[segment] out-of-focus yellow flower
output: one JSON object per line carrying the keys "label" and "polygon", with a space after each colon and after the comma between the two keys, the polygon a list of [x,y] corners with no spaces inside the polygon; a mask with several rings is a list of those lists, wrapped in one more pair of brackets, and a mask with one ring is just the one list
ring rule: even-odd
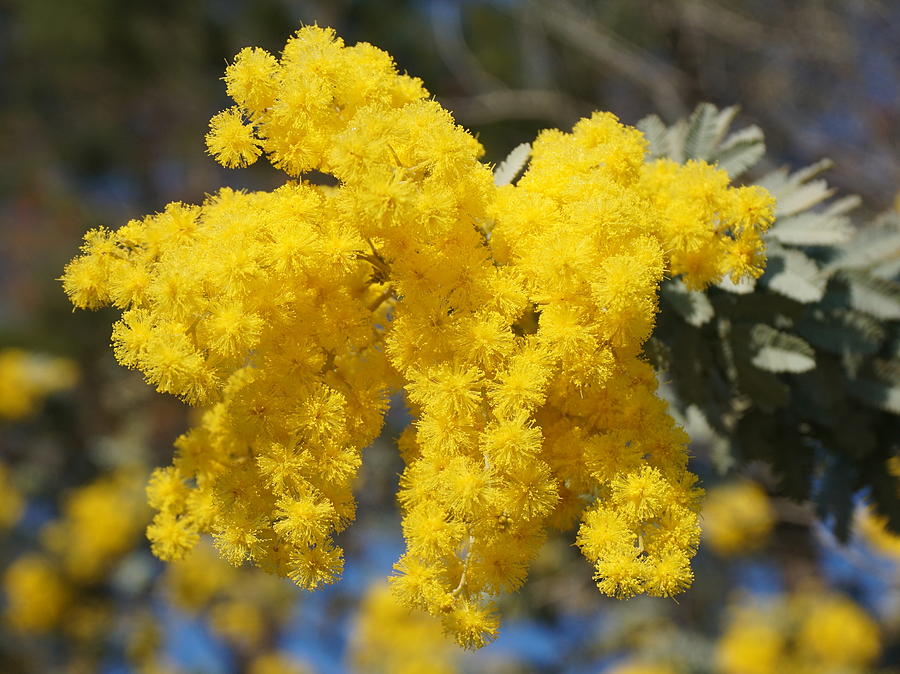
{"label": "out-of-focus yellow flower", "polygon": [[838,595],[802,595],[795,600],[797,605],[792,607],[795,613],[802,617],[797,637],[797,650],[800,658],[821,667],[818,671],[862,671],[867,669],[879,655],[881,647],[878,626],[860,607],[848,598]]}
{"label": "out-of-focus yellow flower", "polygon": [[60,559],[64,570],[73,580],[86,583],[98,580],[121,555],[131,550],[149,518],[149,510],[141,495],[142,476],[128,471],[122,471],[103,476],[86,486],[75,489],[63,501],[61,518],[47,525],[43,532],[44,544]]}
{"label": "out-of-focus yellow flower", "polygon": [[713,488],[709,491],[702,513],[703,530],[705,540],[719,555],[735,555],[756,549],[765,543],[774,523],[774,513],[765,491],[757,484],[747,481],[742,481]]}
{"label": "out-of-focus yellow flower", "polygon": [[677,671],[669,665],[636,659],[629,659],[624,662],[616,664],[612,668],[605,670],[605,674],[677,674]]}
{"label": "out-of-focus yellow flower", "polygon": [[439,620],[422,611],[412,611],[397,602],[387,584],[377,583],[370,587],[363,599],[352,638],[351,657],[353,670],[367,674],[452,674],[458,671],[457,662],[462,652],[444,634]]}
{"label": "out-of-focus yellow flower", "polygon": [[92,598],[86,594],[78,597],[78,601],[72,601],[66,610],[64,619],[61,629],[72,641],[80,642],[85,645],[98,644],[109,632],[114,615],[114,607],[107,601]]}
{"label": "out-of-focus yellow flower", "polygon": [[881,553],[900,562],[900,537],[887,529],[887,518],[876,514],[870,507],[859,509],[856,514],[855,521],[856,530],[867,543],[880,553]]}
{"label": "out-of-focus yellow flower", "polygon": [[13,526],[18,520],[21,515],[24,505],[24,500],[20,492],[11,479],[10,473],[6,465],[0,462],[0,532]]}
{"label": "out-of-focus yellow flower", "polygon": [[152,659],[142,664],[135,670],[139,674],[186,674],[184,670],[173,663],[165,660],[156,659]]}
{"label": "out-of-focus yellow flower", "polygon": [[201,610],[217,593],[237,582],[241,572],[228,564],[217,555],[211,545],[206,542],[195,547],[185,559],[170,563],[167,567],[164,580],[168,595],[172,602],[183,609],[194,612]]}
{"label": "out-of-focus yellow flower", "polygon": [[312,670],[304,663],[296,659],[287,653],[274,652],[260,655],[254,658],[248,666],[248,674],[311,674]]}
{"label": "out-of-focus yellow flower", "polygon": [[58,622],[68,601],[68,590],[59,572],[46,557],[35,554],[27,554],[15,560],[6,570],[3,580],[3,585],[6,596],[5,617],[14,629],[23,632],[41,633],[52,629]]}
{"label": "out-of-focus yellow flower", "polygon": [[186,670],[172,662],[163,654],[162,644],[163,636],[163,626],[151,610],[144,608],[131,614],[127,632],[126,655],[130,670],[138,674],[187,674]]}
{"label": "out-of-focus yellow flower", "polygon": [[72,387],[77,379],[77,367],[71,360],[32,353],[16,348],[0,350],[0,419],[14,420],[26,417],[35,412],[42,399],[52,393]]}
{"label": "out-of-focus yellow flower", "polygon": [[778,671],[777,665],[781,658],[785,644],[785,637],[777,622],[772,620],[770,615],[752,606],[739,610],[734,616],[728,629],[718,644],[716,659],[717,667],[725,674],[771,674]]}
{"label": "out-of-focus yellow flower", "polygon": [[[204,540],[183,559],[167,565],[163,580],[163,586],[170,601],[183,610],[206,617],[213,631],[234,647],[243,651],[255,652],[272,633],[280,629],[289,616],[295,597],[292,585],[284,579],[265,573],[254,567],[235,568],[217,555],[208,540]],[[271,661],[263,659],[259,662],[261,667]]]}
{"label": "out-of-focus yellow flower", "polygon": [[252,648],[259,644],[266,631],[266,623],[262,607],[248,601],[238,600],[229,600],[217,604],[210,610],[210,625],[215,632],[231,643],[248,648]]}
{"label": "out-of-focus yellow flower", "polygon": [[880,639],[877,625],[858,605],[842,595],[810,589],[767,601],[737,607],[717,647],[716,668],[723,674],[766,674],[785,672],[793,674],[860,674],[867,672],[880,653]]}
{"label": "out-of-focus yellow flower", "polygon": [[155,662],[162,640],[162,628],[157,619],[150,610],[143,609],[135,612],[131,617],[131,623],[128,630],[125,653],[129,662],[137,668],[141,668],[147,663]]}

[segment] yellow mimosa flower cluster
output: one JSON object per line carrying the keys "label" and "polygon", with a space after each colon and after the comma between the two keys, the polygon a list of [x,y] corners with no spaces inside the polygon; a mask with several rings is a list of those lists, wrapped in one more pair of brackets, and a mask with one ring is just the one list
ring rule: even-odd
{"label": "yellow mimosa flower cluster", "polygon": [[[379,434],[390,390],[404,389],[415,421],[398,442],[406,463],[399,493],[407,550],[396,566],[393,588],[402,602],[440,617],[461,644],[477,648],[497,632],[491,599],[520,586],[549,526],[568,529],[581,522],[576,542],[594,566],[599,590],[617,597],[677,594],[691,583],[690,561],[699,539],[695,477],[687,471],[686,435],[671,419],[641,348],[653,328],[659,284],[665,275],[681,274],[691,288],[762,271],[761,231],[772,221],[773,201],[762,188],[730,187],[725,173],[703,163],[647,162],[644,136],[603,112],[579,122],[571,134],[546,130],[536,140],[529,169],[517,184],[497,187],[478,142],[411,77],[398,74],[389,55],[365,43],[347,48],[328,28],[304,27],[289,39],[279,58],[255,48],[242,50],[224,77],[236,106],[213,118],[206,145],[225,166],[243,166],[263,155],[294,178],[271,193],[222,190],[200,206],[176,205],[114,231],[93,229],[62,282],[78,307],[116,306],[124,311],[112,334],[118,361],[143,372],[150,383],[206,410],[200,423],[178,441],[174,464],[153,474],[147,494],[158,513],[148,531],[155,552],[164,559],[181,559],[207,531],[224,557],[236,565],[246,560],[310,589],[336,578],[343,558],[331,538],[354,518],[353,484],[364,448]],[[310,170],[333,175],[337,187],[318,187],[303,179]]]}

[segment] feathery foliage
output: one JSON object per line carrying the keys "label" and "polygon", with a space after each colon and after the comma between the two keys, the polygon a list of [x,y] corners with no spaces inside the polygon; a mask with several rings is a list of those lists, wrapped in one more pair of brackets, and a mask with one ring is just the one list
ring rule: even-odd
{"label": "feathery foliage", "polygon": [[[900,448],[900,214],[888,213],[867,224],[854,225],[847,214],[860,203],[856,196],[836,198],[820,174],[832,165],[826,160],[794,173],[782,167],[755,180],[776,198],[776,220],[764,235],[768,259],[766,271],[755,284],[722,282],[702,292],[687,292],[679,279],[665,281],[660,295],[662,306],[650,353],[672,383],[676,408],[699,411],[716,434],[716,460],[723,472],[757,458],[769,462],[780,476],[782,493],[798,499],[814,498],[821,513],[846,537],[854,493],[865,488],[879,511],[888,516],[894,530],[900,529],[900,506],[897,479],[888,474],[886,463]],[[703,103],[690,117],[667,128],[656,116],[640,122],[655,154],[681,161],[693,158],[716,162],[734,178],[745,175],[764,154],[763,134],[755,127],[730,132],[736,108],[720,110]]]}

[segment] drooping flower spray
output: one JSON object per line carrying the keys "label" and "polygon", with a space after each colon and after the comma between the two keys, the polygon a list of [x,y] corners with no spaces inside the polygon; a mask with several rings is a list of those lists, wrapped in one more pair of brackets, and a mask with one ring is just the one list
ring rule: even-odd
{"label": "drooping flower spray", "polygon": [[[697,479],[687,470],[686,434],[671,419],[641,348],[653,329],[659,285],[665,275],[680,275],[694,289],[728,276],[760,275],[765,260],[760,234],[772,221],[773,200],[758,187],[730,187],[726,173],[701,162],[647,161],[644,137],[606,112],[579,121],[572,133],[545,131],[536,139],[528,169],[516,185],[495,186],[478,142],[411,77],[397,73],[390,55],[364,42],[348,48],[330,29],[304,27],[289,39],[279,58],[253,47],[241,51],[226,71],[227,90],[237,105],[213,117],[206,145],[223,166],[242,167],[264,156],[290,178],[274,192],[238,192],[224,188],[197,207],[179,204],[114,230],[92,229],[62,282],[77,307],[116,306],[123,314],[112,330],[118,361],[143,372],[150,384],[205,410],[201,422],[178,440],[172,466],[155,471],[147,491],[156,515],[147,533],[162,559],[181,559],[205,532],[211,534],[221,554],[235,565],[248,561],[310,589],[335,579],[342,567],[342,552],[331,539],[354,519],[353,486],[364,448],[379,434],[390,391],[403,389],[415,420],[398,441],[406,466],[398,495],[407,550],[397,564],[392,588],[405,603],[440,617],[462,645],[478,648],[497,633],[493,599],[520,586],[549,528],[572,529],[602,592],[616,597],[677,594],[691,583],[690,561],[699,540]],[[313,170],[334,176],[337,187],[317,187],[303,178]]]}

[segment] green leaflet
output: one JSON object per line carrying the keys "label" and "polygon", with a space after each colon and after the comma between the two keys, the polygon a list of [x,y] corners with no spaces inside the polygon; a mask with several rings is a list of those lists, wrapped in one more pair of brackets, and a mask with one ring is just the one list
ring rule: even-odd
{"label": "green leaflet", "polygon": [[727,134],[738,111],[737,107],[733,106],[720,111],[710,104],[705,103],[698,106],[689,119],[680,121],[671,127],[667,127],[657,115],[651,115],[641,120],[637,125],[647,138],[651,157],[666,157],[681,162],[691,159],[699,159],[714,163],[728,172],[732,179],[737,178],[761,159],[765,152],[763,133],[758,127],[752,126]]}
{"label": "green leaflet", "polygon": [[[858,229],[848,244],[835,251],[834,257],[825,267],[825,271],[830,273],[840,269],[863,269],[883,278],[896,278],[898,271],[895,266],[900,260],[900,213],[889,213],[878,218],[870,225]],[[883,271],[893,267],[893,273]]]}
{"label": "green leaflet", "polygon": [[[850,219],[860,200],[854,196],[837,197],[821,175],[832,163],[826,159],[801,170],[776,169],[757,180],[777,198],[776,220],[766,235],[768,262],[763,277],[734,284],[726,278],[703,293],[689,292],[677,278],[665,281],[660,292],[662,308],[653,337],[653,352],[666,355],[653,361],[666,368],[667,396],[720,471],[734,470],[747,460],[765,459],[780,480],[780,494],[815,501],[820,514],[835,525],[838,536],[848,534],[851,497],[862,488],[869,488],[876,508],[900,531],[900,502],[895,485],[885,481],[887,457],[900,451],[900,214],[889,213],[862,227]],[[704,103],[688,118],[668,127],[657,117],[647,117],[639,126],[648,138],[651,155],[683,162],[693,158],[716,162],[734,178],[752,169],[764,152],[762,133],[755,126],[729,132],[736,108],[721,110]],[[811,478],[813,472],[825,477],[815,492]]]}
{"label": "green leaflet", "polygon": [[878,321],[864,312],[841,308],[829,309],[815,308],[795,325],[797,333],[817,348],[838,355],[849,352],[865,355],[871,355],[877,352],[884,339],[885,331]]}
{"label": "green leaflet", "polygon": [[644,118],[637,123],[636,127],[643,133],[649,144],[649,154],[651,158],[657,158],[671,155],[668,142],[668,129],[659,117],[655,115],[651,115]]}
{"label": "green leaflet", "polygon": [[705,293],[690,290],[678,279],[664,285],[661,291],[662,298],[689,324],[698,327],[705,324],[714,316],[715,310]]}
{"label": "green leaflet", "polygon": [[494,171],[494,185],[501,186],[512,183],[524,169],[530,158],[531,154],[531,145],[528,143],[523,143],[512,149],[507,156]]}
{"label": "green leaflet", "polygon": [[761,279],[761,283],[772,290],[798,302],[805,303],[816,302],[824,297],[827,282],[815,262],[800,251],[779,248],[774,245],[770,245],[768,262],[765,273]]}
{"label": "green leaflet", "polygon": [[849,391],[860,400],[870,405],[900,416],[900,385],[891,385],[868,379],[860,379],[849,383]]}
{"label": "green leaflet", "polygon": [[[802,212],[795,215],[779,219],[766,235],[783,244],[799,246],[828,246],[847,242],[851,237],[853,232],[848,218],[830,209],[823,213],[810,212]],[[854,206],[859,200],[853,200]]]}
{"label": "green leaflet", "polygon": [[859,311],[866,312],[878,318],[886,320],[900,320],[900,284],[894,281],[877,277],[858,269],[842,271],[840,275],[849,285],[851,306]]}
{"label": "green leaflet", "polygon": [[775,329],[765,324],[757,324],[752,329],[750,335],[755,354],[751,362],[758,368],[772,372],[790,372],[797,373],[807,371],[815,367],[815,354],[813,348],[801,338]]}
{"label": "green leaflet", "polygon": [[[730,123],[734,113],[735,108],[729,108],[720,113],[713,104],[706,103],[700,103],[688,120],[683,149],[683,159],[708,159]],[[723,118],[720,122],[720,114]]]}

